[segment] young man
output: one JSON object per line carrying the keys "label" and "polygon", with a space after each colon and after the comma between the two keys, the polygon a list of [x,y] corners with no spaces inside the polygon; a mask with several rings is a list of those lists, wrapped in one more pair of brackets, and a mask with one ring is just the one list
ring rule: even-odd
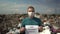
{"label": "young man", "polygon": [[38,25],[38,30],[42,31],[43,27],[42,29],[42,24],[41,20],[35,17],[34,18],[34,14],[35,12],[34,7],[30,6],[29,6],[27,10],[28,16],[27,18],[23,19],[21,26],[20,33],[21,31],[21,33],[25,31],[25,26],[28,25]]}

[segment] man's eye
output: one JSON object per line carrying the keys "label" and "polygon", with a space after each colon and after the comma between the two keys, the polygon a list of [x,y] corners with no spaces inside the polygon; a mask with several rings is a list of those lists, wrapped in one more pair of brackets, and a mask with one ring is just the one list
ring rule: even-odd
{"label": "man's eye", "polygon": [[35,12],[33,11],[28,11],[31,12]]}

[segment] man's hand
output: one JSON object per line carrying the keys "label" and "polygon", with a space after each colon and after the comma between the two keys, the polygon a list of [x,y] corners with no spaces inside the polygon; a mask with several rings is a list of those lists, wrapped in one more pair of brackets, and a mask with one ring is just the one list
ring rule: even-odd
{"label": "man's hand", "polygon": [[23,26],[20,30],[21,33],[25,31],[25,28]]}
{"label": "man's hand", "polygon": [[39,26],[38,29],[41,33],[43,31],[43,27],[41,26]]}

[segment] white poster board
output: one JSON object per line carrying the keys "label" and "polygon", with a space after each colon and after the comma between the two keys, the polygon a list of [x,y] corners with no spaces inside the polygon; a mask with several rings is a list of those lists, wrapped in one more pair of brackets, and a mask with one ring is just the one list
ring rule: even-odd
{"label": "white poster board", "polygon": [[60,34],[60,33],[56,33],[59,34]]}
{"label": "white poster board", "polygon": [[25,26],[26,30],[25,33],[28,34],[38,34],[38,26],[36,25],[27,25]]}

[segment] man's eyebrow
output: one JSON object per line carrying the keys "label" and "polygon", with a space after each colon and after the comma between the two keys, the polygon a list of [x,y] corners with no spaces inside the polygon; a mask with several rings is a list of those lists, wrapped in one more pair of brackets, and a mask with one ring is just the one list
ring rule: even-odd
{"label": "man's eyebrow", "polygon": [[30,12],[35,12],[33,11],[27,11]]}

